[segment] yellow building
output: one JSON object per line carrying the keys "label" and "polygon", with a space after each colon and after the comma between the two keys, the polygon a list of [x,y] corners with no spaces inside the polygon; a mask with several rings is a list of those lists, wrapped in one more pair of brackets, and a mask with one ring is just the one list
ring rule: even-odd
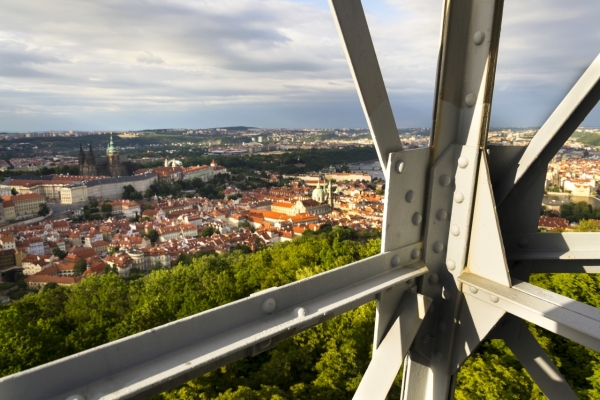
{"label": "yellow building", "polygon": [[[23,216],[30,215],[34,215],[38,213],[41,205],[46,203],[44,196],[36,193],[30,193],[26,194],[12,196],[1,196],[5,203],[5,212],[6,220],[14,219]],[[10,219],[7,214],[7,202],[12,202],[14,205],[14,211],[15,217]]]}

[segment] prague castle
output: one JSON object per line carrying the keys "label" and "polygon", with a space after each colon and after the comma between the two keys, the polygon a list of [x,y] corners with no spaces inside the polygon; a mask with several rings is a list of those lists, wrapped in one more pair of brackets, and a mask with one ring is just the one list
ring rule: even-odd
{"label": "prague castle", "polygon": [[81,143],[78,157],[79,165],[79,176],[108,176],[112,177],[127,176],[131,174],[132,170],[132,166],[127,157],[125,156],[120,157],[119,154],[114,146],[112,135],[111,133],[109,145],[106,151],[106,157],[100,157],[96,160],[91,144],[90,145],[87,157],[81,145]]}

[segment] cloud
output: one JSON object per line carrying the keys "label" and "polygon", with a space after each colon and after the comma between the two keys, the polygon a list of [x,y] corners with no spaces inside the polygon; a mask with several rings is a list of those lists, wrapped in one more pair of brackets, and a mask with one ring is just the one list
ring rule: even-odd
{"label": "cloud", "polygon": [[162,64],[166,62],[163,59],[158,56],[156,56],[150,52],[144,51],[146,52],[141,53],[136,57],[136,61],[140,63],[151,64]]}
{"label": "cloud", "polygon": [[[55,0],[49,3],[32,0],[2,0],[0,7],[0,109],[3,113],[0,130],[61,129],[103,129],[109,124],[123,123],[130,129],[148,127],[149,120],[167,126],[181,126],[181,121],[200,127],[251,123],[258,126],[320,126],[366,126],[331,14],[324,1],[302,0],[146,0],[128,1],[106,0]],[[600,33],[595,27],[600,5],[584,0],[532,0],[506,3],[493,113],[493,124],[540,124],[599,50]],[[441,15],[441,0],[363,0],[367,17],[398,126],[430,126]],[[35,112],[36,119],[30,119],[6,111],[19,109]]]}

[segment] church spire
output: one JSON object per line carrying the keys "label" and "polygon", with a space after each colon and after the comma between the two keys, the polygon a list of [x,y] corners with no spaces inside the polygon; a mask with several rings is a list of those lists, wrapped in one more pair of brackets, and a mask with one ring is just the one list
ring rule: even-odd
{"label": "church spire", "polygon": [[85,161],[85,155],[84,151],[82,147],[82,143],[80,141],[80,147],[78,156],[78,160],[80,165],[83,165]]}
{"label": "church spire", "polygon": [[91,143],[89,143],[89,155],[90,165],[91,165],[95,166],[96,162],[95,161],[95,155],[94,155]]}
{"label": "church spire", "polygon": [[112,132],[110,134],[110,140],[109,145],[106,152],[107,152],[107,156],[109,154],[115,153],[117,152],[115,148],[113,143],[113,139]]}

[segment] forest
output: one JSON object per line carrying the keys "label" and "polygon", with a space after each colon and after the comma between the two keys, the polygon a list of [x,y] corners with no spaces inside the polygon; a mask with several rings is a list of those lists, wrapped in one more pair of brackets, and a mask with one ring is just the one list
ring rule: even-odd
{"label": "forest", "polygon": [[[282,285],[379,253],[380,239],[357,241],[357,233],[343,227],[308,235],[252,253],[240,251],[219,255],[209,254],[188,260],[170,269],[156,270],[138,279],[125,280],[113,272],[84,279],[80,284],[69,287],[54,287],[30,294],[0,311],[0,375],[4,376],[236,300],[270,287]],[[270,351],[239,361],[193,380],[178,388],[159,395],[156,399],[245,399],[351,399],[370,360],[375,311],[375,303],[369,303],[280,343]],[[456,390],[456,399],[544,399],[543,395],[511,352],[500,339],[485,342],[460,370]],[[600,354],[534,326],[529,326],[532,332],[582,399],[600,399]],[[596,275],[541,274],[532,276],[531,283],[596,307],[600,306],[600,278]],[[392,399],[399,396],[400,374],[388,397]]]}

